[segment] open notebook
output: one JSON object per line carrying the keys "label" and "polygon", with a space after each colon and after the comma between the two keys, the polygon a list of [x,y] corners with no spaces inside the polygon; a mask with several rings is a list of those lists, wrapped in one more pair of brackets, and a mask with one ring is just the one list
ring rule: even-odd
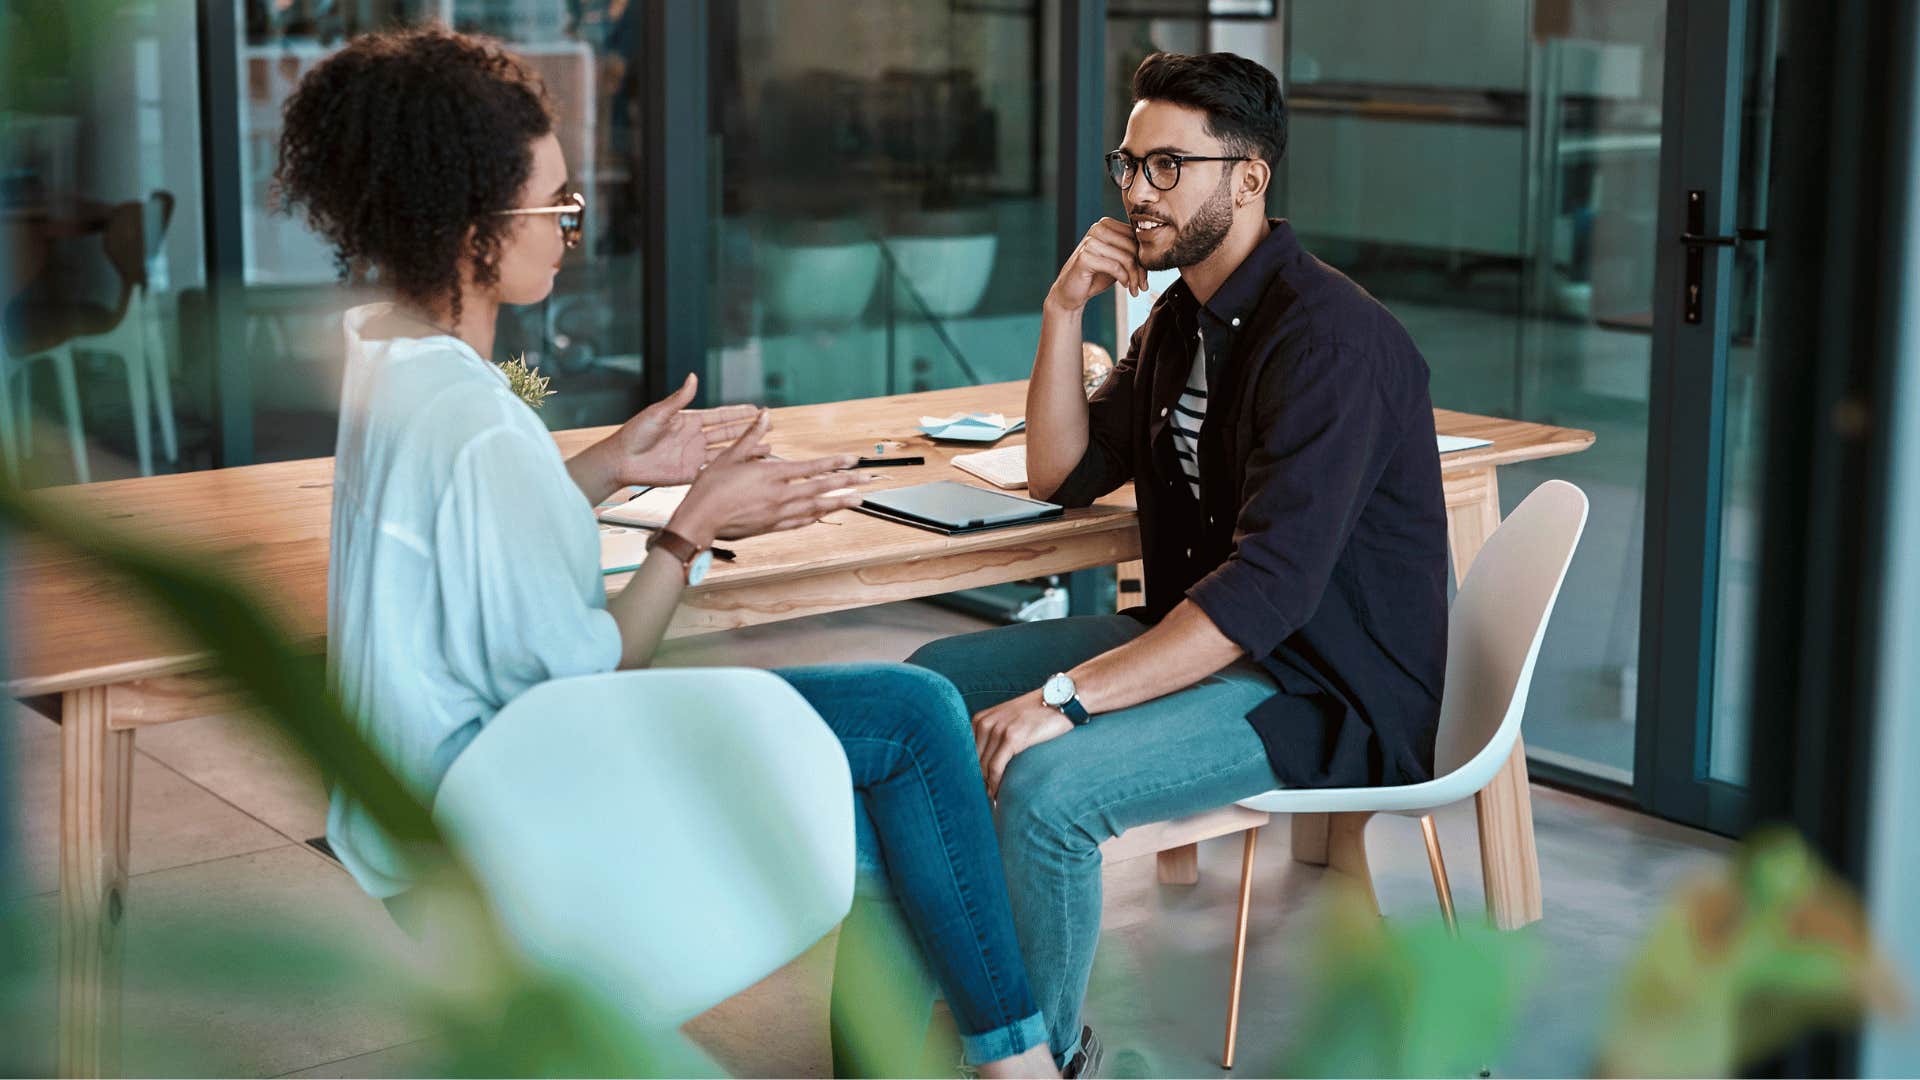
{"label": "open notebook", "polygon": [[1021,489],[1027,487],[1026,462],[1026,446],[1022,444],[956,456],[951,460],[954,466],[1004,489]]}
{"label": "open notebook", "polygon": [[[1026,448],[1024,444],[975,453],[958,455],[951,460],[954,466],[1002,488],[1019,489],[1027,487],[1026,464]],[[1439,453],[1444,454],[1491,445],[1490,440],[1458,436],[1438,435],[1437,440]]]}

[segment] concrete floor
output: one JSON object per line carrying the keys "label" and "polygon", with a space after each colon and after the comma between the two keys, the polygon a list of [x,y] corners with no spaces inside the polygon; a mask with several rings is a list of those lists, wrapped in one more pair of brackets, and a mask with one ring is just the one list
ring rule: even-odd
{"label": "concrete floor", "polygon": [[[240,720],[220,718],[142,730],[137,743],[130,912],[125,941],[128,1068],[147,1075],[396,1076],[417,1074],[434,1059],[426,1027],[362,968],[405,947],[381,905],[359,893],[344,871],[303,842],[324,832],[324,799],[318,779],[278,739]],[[1549,918],[1526,933],[1537,942],[1541,966],[1509,1053],[1493,1065],[1506,1076],[1579,1073],[1615,971],[1640,938],[1661,898],[1683,877],[1721,864],[1729,846],[1717,838],[1548,789],[1535,788],[1535,813]],[[1150,858],[1112,865],[1106,869],[1106,931],[1086,1014],[1107,1042],[1109,1075],[1216,1075],[1240,847],[1229,839],[1202,845],[1202,881],[1195,887],[1160,887]],[[0,1040],[0,1071],[49,1072],[54,1002],[51,974],[57,916],[58,730],[42,717],[17,708],[6,719],[15,776],[13,809],[22,834],[20,873],[0,886],[0,900],[19,900],[28,925],[34,974],[25,1038]],[[1300,977],[1322,871],[1289,862],[1284,828],[1267,829],[1257,874],[1238,1073],[1262,1075],[1299,1030],[1311,992]],[[826,1002],[832,939],[690,1025],[689,1031],[719,1062],[740,1075],[826,1075]],[[772,665],[903,657],[926,639],[978,627],[976,620],[922,604],[902,604],[676,643],[668,663]],[[1367,835],[1380,901],[1389,918],[1430,919],[1434,901],[1418,830],[1409,819],[1376,820]],[[1462,912],[1482,906],[1471,812],[1462,806],[1439,816]]]}

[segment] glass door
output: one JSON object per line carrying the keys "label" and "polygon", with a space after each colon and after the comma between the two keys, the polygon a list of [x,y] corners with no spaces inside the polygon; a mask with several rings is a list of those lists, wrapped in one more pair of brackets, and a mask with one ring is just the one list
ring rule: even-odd
{"label": "glass door", "polygon": [[1752,652],[1758,574],[1761,479],[1766,444],[1759,358],[1780,0],[1717,0],[1676,10],[1672,33],[1680,39],[1669,68],[1669,152],[1663,163],[1655,316],[1655,372],[1666,393],[1656,393],[1650,441],[1644,606],[1642,716],[1657,718],[1640,732],[1636,777],[1639,800],[1658,813],[1717,831],[1735,832],[1744,824]]}

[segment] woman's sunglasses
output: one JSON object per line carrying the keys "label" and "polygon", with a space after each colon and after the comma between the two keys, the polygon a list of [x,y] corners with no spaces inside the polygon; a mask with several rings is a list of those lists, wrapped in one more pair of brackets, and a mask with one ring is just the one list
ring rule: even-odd
{"label": "woman's sunglasses", "polygon": [[586,200],[584,194],[576,192],[566,195],[563,204],[545,207],[512,209],[497,212],[504,216],[525,215],[556,215],[565,246],[570,249],[577,247],[583,234]]}

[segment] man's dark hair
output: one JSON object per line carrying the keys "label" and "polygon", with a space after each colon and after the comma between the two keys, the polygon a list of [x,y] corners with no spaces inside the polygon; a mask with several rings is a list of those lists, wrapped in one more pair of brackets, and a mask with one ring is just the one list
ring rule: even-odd
{"label": "man's dark hair", "polygon": [[496,282],[500,238],[516,219],[496,212],[513,208],[532,168],[531,142],[553,130],[553,116],[541,82],[529,66],[490,39],[424,26],[360,35],[309,71],[287,101],[274,179],[285,210],[303,208],[308,225],[332,244],[343,280],[377,266],[382,284],[414,304],[449,299],[459,320],[460,260],[472,232],[474,281],[485,286]]}
{"label": "man's dark hair", "polygon": [[1285,150],[1287,139],[1287,110],[1277,78],[1261,64],[1236,54],[1223,52],[1195,55],[1161,52],[1148,56],[1137,69],[1132,83],[1133,100],[1158,100],[1204,111],[1209,132],[1225,143],[1230,154],[1262,158],[1271,166],[1277,166]]}

